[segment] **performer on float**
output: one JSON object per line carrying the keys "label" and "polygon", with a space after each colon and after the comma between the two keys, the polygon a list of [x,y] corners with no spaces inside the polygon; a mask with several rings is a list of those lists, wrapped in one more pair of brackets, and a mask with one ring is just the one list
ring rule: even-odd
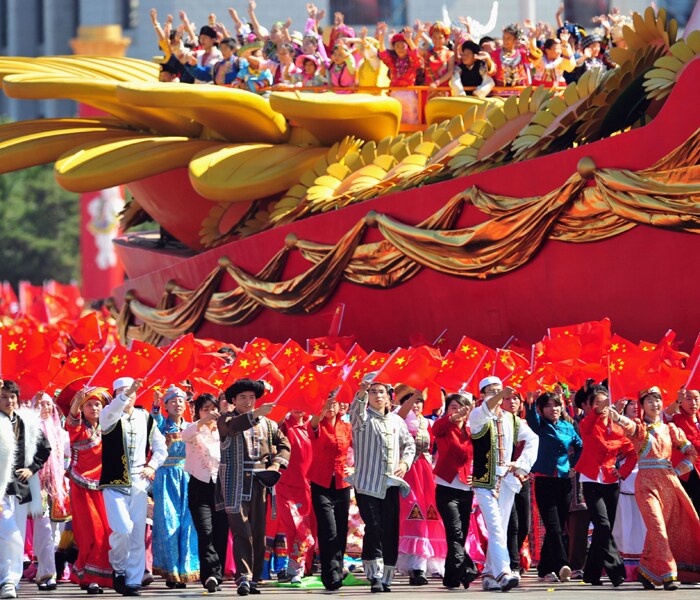
{"label": "performer on float", "polygon": [[289,440],[280,432],[276,423],[265,417],[274,408],[274,403],[265,403],[255,409],[255,403],[265,392],[264,382],[241,378],[225,391],[226,400],[235,406],[233,412],[223,414],[217,422],[221,440],[221,460],[217,485],[218,509],[225,509],[233,538],[233,553],[236,569],[237,594],[241,596],[259,592],[258,584],[262,574],[265,551],[265,531],[268,488],[273,486],[280,478],[280,468],[287,468],[290,456]]}
{"label": "performer on float", "polygon": [[[639,473],[637,477],[635,491],[640,510],[647,528],[647,533],[639,566],[639,580],[646,590],[663,584],[665,590],[677,590],[681,582],[700,582],[700,546],[697,542],[700,538],[700,522],[689,498],[678,480],[678,476],[690,471],[698,457],[695,449],[686,438],[684,433],[673,424],[664,424],[660,418],[663,408],[661,392],[658,387],[652,387],[640,393],[640,403],[644,420],[632,420],[619,414],[614,408],[610,409],[611,418],[621,426],[636,448],[639,456]],[[671,463],[672,451],[675,447],[687,456],[674,470]]]}
{"label": "performer on float", "polygon": [[[516,393],[511,387],[503,387],[502,381],[497,377],[492,376],[482,379],[479,386],[483,402],[468,415],[474,453],[472,484],[488,533],[488,545],[482,583],[484,589],[508,591],[519,584],[519,574],[511,572],[506,534],[515,495],[521,487],[521,479],[527,476],[537,456],[539,440],[526,423],[516,416],[502,410],[501,405],[504,398]],[[512,460],[515,445],[521,441],[525,442],[521,455],[516,461]]]}
{"label": "performer on float", "polygon": [[420,391],[399,383],[394,391],[400,407],[394,411],[405,420],[409,433],[413,436],[416,446],[416,458],[404,479],[410,487],[409,495],[400,500],[400,527],[398,569],[409,574],[409,585],[423,586],[428,583],[426,573],[443,573],[446,553],[445,530],[436,508],[435,487],[431,454],[433,435],[431,429],[432,423],[422,415],[424,399]]}
{"label": "performer on float", "polygon": [[291,456],[287,467],[275,489],[276,497],[276,518],[271,521],[273,525],[267,533],[268,540],[275,537],[271,534],[275,529],[278,536],[283,535],[288,554],[288,563],[284,569],[277,572],[278,581],[300,584],[304,574],[309,572],[313,563],[314,541],[313,532],[316,526],[312,521],[310,481],[308,475],[312,460],[311,442],[307,426],[308,419],[303,411],[293,410],[286,417],[280,425],[280,431],[290,442]]}
{"label": "performer on float", "polygon": [[197,532],[197,543],[200,567],[200,580],[209,593],[219,591],[224,578],[224,569],[228,540],[228,523],[225,512],[215,508],[216,500],[215,492],[220,460],[220,441],[218,428],[216,423],[220,415],[218,401],[215,395],[204,393],[195,398],[194,409],[195,422],[186,427],[182,434],[182,439],[186,445],[184,470],[189,474],[188,491],[187,497],[189,510]]}
{"label": "performer on float", "polygon": [[38,415],[32,410],[18,409],[20,390],[16,382],[0,380],[0,456],[4,457],[0,463],[0,597],[4,599],[15,598],[23,572],[23,560],[27,515],[35,516],[42,514],[42,500],[38,472],[49,458],[51,449],[41,430]]}
{"label": "performer on float", "polygon": [[69,436],[71,451],[71,462],[68,471],[68,476],[71,482],[70,491],[70,499],[73,516],[72,527],[75,541],[78,548],[78,557],[73,565],[71,580],[78,584],[90,594],[100,594],[103,587],[112,587],[112,571],[108,557],[110,532],[102,494],[99,490],[99,482],[102,466],[101,428],[99,422],[100,411],[113,399],[106,388],[93,387],[82,390],[75,394],[70,406],[70,412],[66,419],[66,428]]}
{"label": "performer on float", "polygon": [[68,491],[65,484],[65,468],[64,455],[68,436],[62,425],[62,417],[52,398],[44,392],[39,392],[33,399],[33,408],[39,415],[42,432],[52,450],[47,461],[39,472],[39,478],[41,486],[43,513],[33,518],[33,546],[37,559],[37,570],[35,581],[40,591],[51,591],[57,589],[56,558],[55,554],[60,540],[61,524],[70,518],[70,507]]}
{"label": "performer on float", "polygon": [[[583,581],[596,586],[601,584],[601,576],[604,568],[613,586],[617,587],[625,581],[626,575],[624,563],[619,553],[612,531],[614,527],[620,489],[619,483],[627,478],[636,464],[636,451],[619,426],[611,421],[609,416],[610,398],[606,388],[600,387],[592,391],[592,409],[580,423],[580,432],[584,448],[574,469],[581,474],[584,495],[594,528],[586,559]],[[624,464],[617,468],[615,463],[620,459],[624,460]]]}
{"label": "performer on float", "polygon": [[503,29],[503,44],[501,48],[491,53],[491,57],[496,67],[495,80],[497,85],[502,87],[525,86],[531,84],[530,63],[541,56],[542,52],[537,48],[534,38],[530,38],[529,47],[526,47],[524,31],[516,24],[511,24]]}
{"label": "performer on float", "polygon": [[99,422],[102,429],[102,469],[100,480],[109,526],[111,530],[109,558],[113,571],[113,586],[116,592],[126,596],[138,596],[145,569],[145,533],[148,491],[158,468],[168,455],[165,440],[154,420],[146,410],[135,407],[136,394],[142,382],[125,376],[114,381],[115,398],[99,413]]}
{"label": "performer on float", "polygon": [[362,553],[363,566],[367,578],[371,583],[371,592],[390,592],[398,557],[400,508],[399,503],[399,494],[406,498],[410,489],[404,478],[415,456],[415,443],[403,420],[389,410],[391,386],[374,380],[376,373],[368,373],[364,378],[349,408],[350,421],[352,426],[355,472],[346,479],[355,486],[358,507],[365,526]]}
{"label": "performer on float", "polygon": [[310,482],[311,496],[317,524],[317,541],[321,567],[321,580],[326,590],[333,591],[342,587],[344,558],[348,535],[348,529],[351,486],[343,479],[353,473],[347,462],[352,439],[352,426],[341,419],[339,413],[339,404],[333,391],[319,414],[312,417],[307,425],[311,442],[313,459],[308,473]]}
{"label": "performer on float", "polygon": [[[635,493],[636,480],[639,470],[636,453],[634,459],[635,466],[627,478],[620,482],[620,495],[612,534],[625,566],[627,581],[637,581],[639,563],[643,549],[647,530],[641,515]],[[622,415],[632,420],[639,419],[639,404],[636,399],[626,401]]]}
{"label": "performer on float", "polygon": [[470,431],[467,419],[473,405],[473,396],[468,393],[449,394],[445,400],[444,416],[436,420],[433,426],[433,432],[437,449],[437,456],[434,472],[436,487],[436,505],[444,525],[446,540],[446,554],[443,584],[447,589],[454,589],[462,586],[466,589],[479,574],[470,555],[465,549],[470,526],[473,502],[472,477],[473,452]]}
{"label": "performer on float", "polygon": [[564,411],[563,399],[559,393],[547,392],[541,394],[537,392],[528,392],[526,413],[527,423],[539,438],[539,448],[536,461],[532,468],[535,478],[535,496],[539,512],[546,532],[541,546],[538,573],[539,578],[551,582],[565,582],[570,580],[571,569],[568,563],[568,555],[564,543],[563,534],[568,517],[572,488],[570,473],[573,464],[577,462],[582,446],[581,438],[571,423],[563,417]]}
{"label": "performer on float", "polygon": [[[694,447],[697,453],[700,454],[700,391],[682,388],[678,393],[677,399],[667,408],[664,414],[667,422],[671,422],[679,429],[683,431],[687,439]],[[700,464],[697,460],[693,469],[688,473],[681,476],[680,480],[682,485],[692,502],[697,514],[700,515],[700,477],[698,473]],[[676,455],[674,459],[674,465],[681,457]]]}
{"label": "performer on float", "polygon": [[175,589],[185,588],[187,583],[199,579],[199,558],[195,550],[197,546],[197,534],[188,505],[188,488],[189,474],[184,470],[186,445],[182,438],[182,431],[190,424],[183,419],[188,394],[176,386],[170,386],[162,398],[168,417],[161,415],[161,394],[155,391],[152,409],[152,416],[165,440],[168,451],[167,457],[156,473],[153,488],[154,501],[152,542],[153,552],[153,572],[164,577],[168,588]]}

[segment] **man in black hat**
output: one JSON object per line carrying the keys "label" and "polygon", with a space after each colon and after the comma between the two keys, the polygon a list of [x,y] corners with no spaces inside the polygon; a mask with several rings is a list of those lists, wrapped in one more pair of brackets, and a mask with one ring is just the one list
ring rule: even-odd
{"label": "man in black hat", "polygon": [[234,406],[234,411],[220,416],[218,424],[221,441],[221,460],[217,485],[218,509],[225,508],[233,538],[233,554],[236,567],[237,593],[242,596],[259,593],[257,583],[261,578],[264,560],[267,492],[280,478],[279,468],[286,468],[291,453],[288,439],[280,432],[276,423],[266,417],[274,407],[274,403],[265,403],[254,409],[256,401],[265,394],[265,384],[261,381],[241,378],[225,391],[226,401]]}

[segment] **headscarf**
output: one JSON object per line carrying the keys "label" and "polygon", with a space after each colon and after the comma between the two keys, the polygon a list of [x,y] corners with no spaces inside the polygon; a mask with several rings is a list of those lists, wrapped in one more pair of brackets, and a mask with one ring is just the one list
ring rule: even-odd
{"label": "headscarf", "polygon": [[39,472],[39,477],[42,488],[50,497],[54,505],[54,512],[61,514],[69,514],[69,503],[67,491],[65,484],[65,447],[67,440],[67,435],[62,426],[60,413],[52,398],[44,392],[41,397],[37,398],[33,408],[39,412],[39,402],[49,400],[52,404],[51,414],[46,418],[40,418],[41,428],[51,448],[51,452],[45,464]]}

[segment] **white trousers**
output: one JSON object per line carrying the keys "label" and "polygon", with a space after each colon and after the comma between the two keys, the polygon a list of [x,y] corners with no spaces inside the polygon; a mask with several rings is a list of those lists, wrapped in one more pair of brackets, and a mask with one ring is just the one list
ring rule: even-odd
{"label": "white trousers", "polygon": [[497,498],[493,490],[475,488],[474,493],[478,504],[483,516],[488,535],[488,542],[485,565],[482,577],[490,576],[499,581],[502,575],[511,575],[510,558],[507,547],[507,529],[514,500],[515,491],[508,486],[502,484]]}
{"label": "white trousers", "polygon": [[34,552],[37,558],[37,573],[35,579],[38,584],[51,578],[56,578],[56,569],[55,554],[60,541],[61,531],[61,523],[56,522],[52,522],[48,516],[42,516],[33,518],[33,546]]}
{"label": "white trousers", "polygon": [[112,531],[109,539],[110,545],[109,558],[113,571],[126,573],[126,586],[140,587],[145,569],[145,532],[147,512],[147,493],[145,487],[148,483],[139,481],[131,487],[131,495],[126,495],[112,489],[103,490],[104,503],[110,527]]}
{"label": "white trousers", "polygon": [[27,517],[29,504],[19,505],[17,496],[5,496],[0,504],[0,585],[11,583],[18,587],[23,573],[23,562]]}

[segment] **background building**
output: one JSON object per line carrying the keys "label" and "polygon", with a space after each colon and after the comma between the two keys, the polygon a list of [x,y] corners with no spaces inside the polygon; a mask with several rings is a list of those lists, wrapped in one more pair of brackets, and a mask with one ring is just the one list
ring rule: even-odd
{"label": "background building", "polygon": [[[70,40],[76,36],[79,26],[119,24],[131,42],[127,53],[129,57],[148,59],[159,53],[149,14],[150,8],[156,8],[161,21],[171,13],[179,23],[178,10],[185,10],[197,28],[206,22],[208,14],[212,12],[227,26],[231,23],[227,11],[228,6],[234,6],[242,19],[247,13],[247,0],[0,0],[0,55],[29,56],[72,54]],[[325,25],[331,24],[333,13],[338,10],[346,14],[346,22],[353,26],[365,23],[374,24],[379,19],[387,21],[392,28],[415,21],[434,21],[442,18],[445,9],[452,20],[468,15],[482,23],[488,23],[492,3],[472,0],[447,0],[433,3],[422,0],[316,0],[317,6],[326,10]],[[0,115],[13,120],[43,117],[71,116],[76,106],[69,101],[15,101],[0,95]],[[560,0],[500,0],[496,31],[509,23],[527,18],[552,22]],[[290,15],[293,29],[303,29],[306,19],[305,0],[257,0],[257,17],[265,27]],[[566,0],[570,11],[586,9],[595,12],[604,12],[612,3],[623,12],[645,9],[650,0],[621,0],[611,3],[606,0]],[[695,0],[657,0],[657,5],[666,7],[674,14],[683,18],[692,8]]]}

